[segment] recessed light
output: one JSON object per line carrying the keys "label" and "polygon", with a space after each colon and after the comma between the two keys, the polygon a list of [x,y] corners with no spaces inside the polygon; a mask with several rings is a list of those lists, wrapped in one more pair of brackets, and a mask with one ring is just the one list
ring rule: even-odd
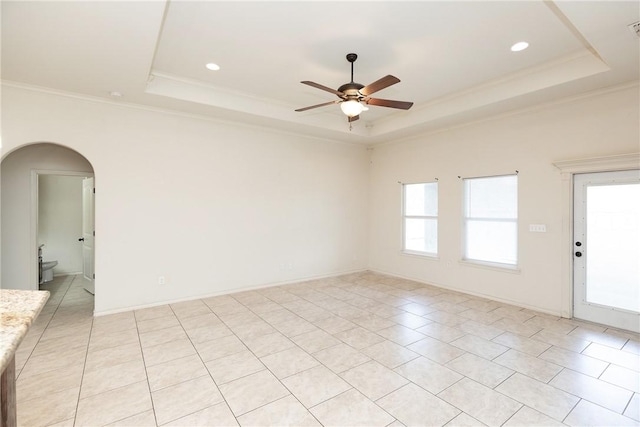
{"label": "recessed light", "polygon": [[518,42],[511,46],[511,51],[516,52],[518,52],[526,49],[529,45],[527,42],[523,41],[519,42]]}
{"label": "recessed light", "polygon": [[220,66],[214,63],[207,63],[206,66],[206,68],[212,71],[216,71],[220,70]]}
{"label": "recessed light", "polygon": [[109,94],[112,98],[113,97],[119,98],[123,96],[124,95],[120,92],[116,91],[110,91]]}

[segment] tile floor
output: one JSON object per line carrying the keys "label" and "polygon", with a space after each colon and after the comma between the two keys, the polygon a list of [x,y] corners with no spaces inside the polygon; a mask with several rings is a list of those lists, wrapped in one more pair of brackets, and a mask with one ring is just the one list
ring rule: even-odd
{"label": "tile floor", "polygon": [[16,355],[19,424],[26,426],[159,426],[306,425],[357,426],[584,425],[640,425],[640,336],[579,321],[563,319],[492,301],[368,272],[168,305],[93,318],[93,297],[83,290],[81,277],[61,277],[46,286],[53,295]]}

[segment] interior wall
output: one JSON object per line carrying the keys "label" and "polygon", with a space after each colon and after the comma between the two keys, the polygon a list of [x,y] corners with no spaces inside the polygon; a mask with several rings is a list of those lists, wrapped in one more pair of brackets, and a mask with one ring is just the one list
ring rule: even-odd
{"label": "interior wall", "polygon": [[[6,153],[24,144],[44,140],[59,142],[83,154],[93,165],[96,177],[95,230],[96,314],[303,279],[366,269],[369,168],[369,155],[364,147],[308,138],[261,128],[224,123],[4,86],[2,100],[2,151]],[[3,174],[3,210],[13,211],[14,218],[2,223],[4,256],[4,234],[21,213],[16,209],[5,209]],[[159,285],[159,276],[165,277],[166,285]]]}
{"label": "interior wall", "polygon": [[[31,210],[32,200],[31,183],[33,170],[52,171],[92,172],[91,164],[81,155],[74,151],[59,145],[48,143],[41,143],[27,146],[17,150],[4,157],[1,163],[1,213],[2,277],[1,287],[7,289],[37,289],[38,280],[37,247],[35,240],[37,230],[32,229],[32,219],[35,219],[37,213]],[[3,150],[5,149],[4,130],[10,123],[3,120]],[[3,109],[5,104],[3,91]]]}
{"label": "interior wall", "polygon": [[[372,154],[369,262],[371,269],[513,303],[555,314],[561,313],[562,279],[562,222],[561,173],[552,163],[561,160],[586,158],[640,152],[638,86],[633,87],[545,107],[396,143],[376,147]],[[462,240],[463,184],[460,178],[513,173],[518,170],[518,203],[519,271],[484,268],[461,262]],[[401,253],[402,239],[401,181],[411,183],[432,181],[438,177],[439,189],[439,255],[436,260]],[[547,233],[538,233],[529,231],[529,224],[545,224]]]}
{"label": "interior wall", "polygon": [[38,180],[38,245],[44,244],[43,251],[43,261],[58,261],[57,265],[53,270],[55,275],[69,274],[82,272],[82,245],[78,240],[82,235],[82,181],[85,177],[58,175],[39,175]]}

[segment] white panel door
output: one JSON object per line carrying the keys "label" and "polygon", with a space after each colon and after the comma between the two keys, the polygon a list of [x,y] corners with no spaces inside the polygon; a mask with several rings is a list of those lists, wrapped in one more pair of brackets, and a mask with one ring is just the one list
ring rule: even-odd
{"label": "white panel door", "polygon": [[581,174],[575,174],[574,181],[574,317],[640,333],[640,170]]}
{"label": "white panel door", "polygon": [[82,236],[83,271],[84,281],[84,288],[93,295],[95,291],[94,280],[94,178],[85,178],[83,181],[83,187]]}

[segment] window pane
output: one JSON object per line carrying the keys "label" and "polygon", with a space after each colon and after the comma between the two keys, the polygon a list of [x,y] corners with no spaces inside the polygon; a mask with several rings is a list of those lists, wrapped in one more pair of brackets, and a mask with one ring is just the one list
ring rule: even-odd
{"label": "window pane", "polygon": [[517,175],[504,176],[481,178],[465,179],[466,217],[477,218],[517,218]]}
{"label": "window pane", "polygon": [[515,221],[511,222],[497,221],[483,221],[467,220],[466,227],[465,258],[475,260],[515,265],[517,262],[517,224]]}
{"label": "window pane", "polygon": [[419,184],[405,184],[405,215],[410,216],[437,216],[438,198],[437,187],[437,183],[423,183]]}
{"label": "window pane", "polygon": [[437,253],[437,219],[417,219],[409,218],[405,220],[405,250],[430,253],[434,254]]}

